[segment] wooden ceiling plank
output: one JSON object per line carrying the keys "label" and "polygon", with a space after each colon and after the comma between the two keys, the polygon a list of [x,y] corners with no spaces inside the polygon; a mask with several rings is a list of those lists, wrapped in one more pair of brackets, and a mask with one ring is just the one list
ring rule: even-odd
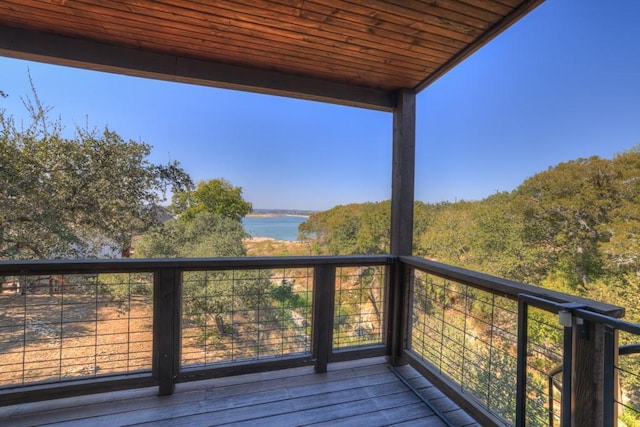
{"label": "wooden ceiling plank", "polygon": [[[333,40],[341,41],[345,40],[345,30],[357,36],[349,27],[333,34],[330,26],[325,26],[309,28],[307,23],[303,23],[304,27],[300,35],[306,39],[312,39],[314,35],[320,34]],[[274,28],[286,29],[293,31],[301,31],[301,26],[296,22],[268,21],[264,17],[274,13],[276,18],[281,16],[274,11],[268,11],[258,10],[253,14],[261,21],[256,23],[258,25],[267,23]],[[244,5],[240,6],[235,4],[218,3],[216,8],[216,13],[221,14],[226,7],[231,7],[230,12],[237,15],[226,16],[230,21],[240,16],[239,13],[246,9]],[[388,41],[388,37],[382,37],[374,41],[365,41],[368,54],[376,54],[378,50],[382,49]],[[419,46],[411,45],[411,50],[420,53],[421,59],[430,60],[434,62],[441,62],[443,58],[440,54],[437,60],[428,52],[420,51]],[[388,56],[390,53],[396,55],[400,50],[397,45],[387,47],[384,55]],[[359,40],[353,39],[348,39],[349,44],[342,41],[343,45],[354,46],[358,44]],[[405,57],[405,61],[410,62],[416,57]],[[244,22],[249,19],[249,15],[243,15]],[[264,4],[264,2],[256,2],[259,4]],[[384,56],[381,52],[380,56]]]}
{"label": "wooden ceiling plank", "polygon": [[[431,43],[455,49],[456,52],[460,49],[466,46],[466,42],[443,36],[434,32],[433,28],[429,28],[425,30],[421,30],[410,27],[415,21],[401,16],[393,15],[385,15],[383,19],[378,11],[372,10],[368,7],[350,3],[348,9],[338,9],[330,2],[315,0],[306,0],[304,4],[304,9],[310,9],[312,7],[322,7],[326,10],[320,12],[331,16],[361,21],[366,25],[377,28],[382,28],[402,34],[405,34],[418,39],[427,40]],[[438,46],[437,49],[445,52],[449,50]],[[433,48],[433,46],[425,46],[429,48]],[[329,12],[325,12],[328,8]]]}
{"label": "wooden ceiling plank", "polygon": [[[227,55],[226,60],[239,65],[247,65],[255,67],[269,67],[273,69],[283,69],[295,64],[300,72],[305,72],[311,75],[318,76],[328,75],[336,80],[361,81],[366,82],[372,86],[389,87],[404,87],[412,81],[419,81],[421,74],[416,72],[410,80],[401,80],[397,78],[390,67],[386,69],[369,65],[349,67],[339,61],[327,67],[321,66],[322,62],[311,59],[299,52],[285,59],[280,54],[267,51],[261,51],[256,43],[251,47],[236,46],[226,43],[224,48],[234,55]],[[163,33],[155,34],[152,27],[146,30],[122,27],[110,28],[110,25],[104,24],[105,30],[114,37],[103,38],[103,42],[112,43],[118,40],[120,36],[131,34],[131,38],[138,40],[134,48],[145,48],[153,45]],[[246,60],[258,56],[271,60],[268,65]],[[193,57],[200,57],[201,51],[193,51]],[[64,26],[65,21],[61,19],[57,21],[59,27]],[[177,50],[167,50],[166,53],[177,54]],[[29,14],[25,13],[24,22],[28,20]]]}
{"label": "wooden ceiling plank", "polygon": [[[231,11],[238,16],[244,12],[254,15],[257,19],[266,21],[265,17],[278,22],[284,28],[298,28],[307,31],[331,31],[340,36],[344,39],[343,30],[337,31],[329,26],[318,27],[318,25],[309,23],[304,20],[294,21],[281,21],[282,16],[277,13],[277,5],[278,1],[268,2],[256,2],[264,7],[272,4],[274,10],[268,9],[257,9],[253,11],[244,4],[240,5],[235,2],[220,2],[216,3],[215,10],[226,9]],[[449,43],[450,39],[434,33],[434,31],[443,31],[431,28],[424,32],[430,38],[441,41],[445,44]],[[455,33],[460,38],[464,38],[457,46],[458,50],[473,38],[471,38],[463,34]],[[215,9],[205,0],[195,0],[190,3],[202,4],[204,3],[203,7],[209,7]],[[403,28],[406,30],[411,21],[401,18],[400,21],[403,21],[398,28]],[[384,38],[376,39],[376,43],[369,43],[372,47],[377,43],[384,45],[389,41]],[[306,0],[305,7],[309,3]],[[369,33],[366,37],[372,37]],[[246,16],[242,19],[249,19]],[[361,9],[367,10],[367,7]]]}
{"label": "wooden ceiling plank", "polygon": [[523,0],[494,0],[495,2],[500,3],[512,9],[513,9],[517,8],[521,6],[523,2]]}
{"label": "wooden ceiling plank", "polygon": [[0,54],[6,56],[39,61],[52,62],[57,64],[165,80],[300,98],[387,111],[391,110],[395,102],[395,92],[355,85],[338,83],[323,79],[317,79],[275,72],[184,58],[173,55],[162,54],[103,44],[87,40],[0,25]]}
{"label": "wooden ceiling plank", "polygon": [[[109,37],[103,37],[100,41],[114,44],[118,41],[120,36],[125,36],[132,40],[136,40],[136,43],[130,43],[130,47],[135,48],[146,48],[151,45],[153,41],[157,41],[158,39],[153,31],[144,31],[144,29],[123,29],[119,27],[110,28],[112,27],[109,25],[105,24],[105,30]],[[67,21],[64,19],[59,19],[57,22],[58,29],[64,29],[67,23],[72,29],[76,22],[74,21]],[[195,58],[202,54],[202,50],[193,50],[187,49],[182,52],[192,53]],[[21,22],[27,22],[30,16],[28,12],[23,12]],[[175,54],[179,51],[175,49],[167,49],[163,52],[171,54]],[[361,75],[353,72],[352,77],[356,78]],[[211,48],[215,48],[217,46],[211,46]],[[312,71],[318,71],[316,68]],[[16,17],[18,13],[16,12]]]}
{"label": "wooden ceiling plank", "polygon": [[[208,75],[221,75],[224,79],[215,84],[243,86],[247,83],[234,81],[225,73],[231,69],[249,76],[249,82],[260,81],[259,70],[300,84],[305,99],[323,97],[316,89],[323,83],[358,85],[358,96],[365,96],[362,88],[368,86],[383,89],[385,98],[393,90],[403,87],[419,91],[533,8],[543,0],[218,0],[214,2],[207,0],[93,0],[51,1],[3,0],[0,4],[0,21],[7,25],[43,31],[47,41],[60,35],[67,45],[78,47],[72,40],[78,40],[107,52],[122,49],[128,54],[133,51],[170,58]],[[273,81],[264,91],[288,91]],[[96,68],[119,67],[117,59],[111,58],[112,65],[98,63]],[[137,74],[148,72],[143,68],[133,70]],[[198,79],[184,75],[174,79]],[[53,57],[40,51],[40,57]],[[75,61],[63,55],[64,61]],[[33,40],[35,32],[28,33]],[[372,103],[360,100],[360,104]]]}
{"label": "wooden ceiling plank", "polygon": [[329,16],[308,10],[305,10],[300,13],[303,18],[323,24],[333,26],[347,32],[359,34],[369,34],[374,37],[372,41],[385,40],[385,43],[380,43],[379,46],[386,45],[392,48],[395,47],[395,52],[398,52],[398,46],[409,46],[411,52],[418,54],[425,55],[425,58],[437,58],[441,60],[445,60],[451,57],[456,50],[436,43],[432,43],[427,40],[419,38],[415,36],[407,36],[389,31],[383,28],[352,22],[348,22],[336,17]]}
{"label": "wooden ceiling plank", "polygon": [[[354,60],[359,58],[370,63],[373,58],[374,64],[365,70],[369,72],[375,71],[375,67],[386,67],[391,69],[395,66],[401,66],[422,73],[437,66],[439,61],[430,62],[426,59],[420,61],[407,57],[377,57],[368,50],[364,53],[357,51],[357,47],[349,46],[355,49],[348,53],[343,53],[343,49],[338,50],[325,48],[317,49],[317,45],[313,45],[301,35],[299,40],[291,41],[286,38],[287,33],[281,33],[276,27],[269,34],[260,27],[255,30],[248,28],[236,27],[231,23],[228,29],[219,32],[215,38],[221,40],[220,36],[229,36],[224,40],[231,41],[236,40],[248,43],[258,41],[261,34],[266,40],[284,42],[284,47],[276,50],[280,52],[288,52],[321,58],[337,60],[344,64],[359,62]],[[265,51],[273,44],[263,43],[262,47]],[[189,35],[188,27],[181,30]],[[147,23],[153,27],[154,22]]]}
{"label": "wooden ceiling plank", "polygon": [[419,18],[425,15],[430,15],[436,17],[444,23],[450,23],[479,30],[483,32],[486,31],[493,21],[480,19],[479,17],[462,13],[460,11],[465,9],[459,6],[447,8],[441,6],[440,1],[401,0],[385,0],[389,3],[402,8],[406,8],[414,18],[413,19]]}
{"label": "wooden ceiling plank", "polygon": [[[381,64],[388,63],[402,63],[409,67],[418,71],[424,70],[425,66],[431,67],[442,61],[441,57],[427,56],[417,58],[414,56],[400,55],[396,54],[398,46],[397,44],[395,52],[380,51],[379,49],[373,49],[368,46],[359,45],[354,42],[350,43],[345,42],[343,36],[338,36],[330,38],[318,38],[308,33],[298,33],[281,29],[274,26],[266,28],[262,25],[251,22],[244,21],[236,24],[240,27],[235,27],[235,23],[230,25],[230,29],[241,32],[246,35],[254,37],[260,34],[267,34],[275,40],[285,41],[293,46],[312,46],[316,47],[320,50],[334,54],[337,52],[344,52],[345,59],[355,56],[363,59],[372,60]],[[323,35],[327,35],[329,31],[323,31]]]}
{"label": "wooden ceiling plank", "polygon": [[439,17],[424,13],[422,14],[418,12],[401,5],[397,5],[381,0],[348,0],[352,3],[364,6],[383,14],[390,14],[400,16],[408,19],[413,22],[409,27],[426,30],[467,43],[471,43],[474,39],[482,34],[482,30],[443,19]]}
{"label": "wooden ceiling plank", "polygon": [[[372,40],[362,38],[369,34],[364,34],[348,29],[343,28],[338,31],[329,25],[316,22],[309,20],[290,22],[285,22],[268,19],[261,17],[262,10],[253,10],[253,13],[242,17],[242,22],[257,25],[256,29],[268,27],[270,31],[284,30],[295,31],[300,31],[301,26],[306,30],[299,34],[310,41],[315,40],[314,36],[321,40],[325,37],[332,44],[339,43],[338,47],[347,49],[350,46],[361,46],[367,48],[367,54],[376,55],[386,58],[391,54],[407,62],[413,62],[416,58],[400,54],[400,45],[396,43],[391,45],[388,39],[383,38]],[[239,13],[240,10],[229,5],[230,9],[226,9],[227,5],[216,8],[216,12],[219,16],[223,16],[228,19],[234,19],[234,13]],[[435,62],[440,62],[442,58],[439,58],[429,55],[429,50],[425,49],[421,50],[419,46],[415,46],[415,51],[425,56],[425,60],[431,60]],[[228,14],[222,11],[229,10],[232,14]],[[252,18],[254,16],[261,18]]]}
{"label": "wooden ceiling plank", "polygon": [[[471,4],[468,4],[462,1],[456,0],[427,0],[428,3],[446,9],[457,12],[464,15],[471,16],[481,19],[486,22],[495,22],[503,17],[505,13],[497,13],[493,11],[481,8]],[[509,11],[505,11],[506,14]]]}
{"label": "wooden ceiling plank", "polygon": [[[400,66],[412,68],[410,64],[401,63],[394,60],[391,61],[387,61],[388,64],[381,63],[375,67],[370,65],[363,70],[369,73],[375,73],[384,74],[382,66],[391,70],[394,66]],[[159,29],[153,25],[153,22],[148,23],[144,22],[142,23],[149,26],[149,28],[143,28],[143,35],[148,37],[147,41],[155,41],[158,37],[162,37],[162,32],[154,36],[153,32]],[[114,27],[109,32],[113,34],[123,35],[127,32],[129,28],[134,28],[136,25],[130,25],[125,22],[122,28]],[[314,51],[300,51],[296,47],[292,47],[292,52],[297,55],[304,54],[303,57],[307,55],[315,55]],[[341,66],[348,65],[353,56],[341,58],[339,63]],[[419,74],[417,72],[413,77],[418,78]],[[394,73],[390,72],[388,77],[392,77]],[[61,21],[58,17],[57,21],[59,26]],[[362,68],[362,64],[356,64],[356,66]],[[421,73],[428,69],[422,68]],[[185,34],[189,33],[185,28]],[[105,10],[100,11],[103,15]],[[216,48],[216,46],[212,46],[212,48]],[[260,51],[256,48],[256,52]],[[189,40],[186,38],[185,42]],[[139,37],[140,33],[136,36]]]}
{"label": "wooden ceiling plank", "polygon": [[370,9],[349,3],[348,8],[337,8],[334,3],[321,0],[306,0],[301,14],[308,12],[315,12],[325,16],[336,24],[346,28],[361,28],[361,32],[381,36],[383,40],[390,38],[401,42],[436,50],[449,54],[460,49],[465,43],[450,38],[446,38],[433,33],[414,29],[409,27],[414,21],[401,17],[386,16],[382,19],[371,15]]}
{"label": "wooden ceiling plank", "polygon": [[504,5],[494,0],[456,0],[461,3],[470,5],[480,9],[489,11],[503,17],[507,15],[513,8]]}
{"label": "wooden ceiling plank", "polygon": [[[380,65],[389,64],[395,64],[422,72],[426,69],[431,69],[437,66],[442,62],[443,58],[437,58],[425,55],[418,59],[414,56],[401,56],[395,53],[399,51],[398,46],[393,47],[390,58],[389,52],[380,52],[367,48],[364,53],[361,48],[354,44],[344,43],[340,43],[336,47],[336,42],[320,39],[319,42],[325,44],[319,48],[327,52],[333,52],[334,56],[337,48],[338,52],[349,51],[352,53],[345,53],[342,61],[348,61],[359,54],[364,59],[370,60],[375,59]],[[220,32],[227,32],[232,29],[237,32],[243,32],[249,34],[253,37],[259,34],[269,35],[278,33],[279,36],[286,37],[281,40],[274,38],[270,39],[273,41],[283,41],[287,42],[285,38],[292,35],[296,37],[296,42],[291,42],[293,46],[301,46],[295,43],[303,42],[306,45],[310,45],[309,34],[303,33],[289,33],[276,27],[256,27],[250,30],[246,28],[234,26],[235,22],[230,19],[228,25],[223,21],[228,18],[222,18],[218,16],[208,16],[208,23],[213,26],[220,25],[224,27],[218,27]],[[211,37],[210,31],[206,34],[201,36],[206,39]],[[170,12],[161,10],[161,12],[170,16]],[[129,3],[127,7],[132,8],[132,3]],[[155,6],[162,2],[154,2]],[[191,27],[187,27],[183,30],[187,31]]]}

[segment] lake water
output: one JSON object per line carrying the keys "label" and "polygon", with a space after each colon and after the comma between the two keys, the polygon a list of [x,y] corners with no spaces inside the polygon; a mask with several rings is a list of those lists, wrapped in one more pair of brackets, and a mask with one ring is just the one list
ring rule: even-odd
{"label": "lake water", "polygon": [[298,226],[309,218],[305,216],[275,215],[273,216],[256,216],[246,217],[242,220],[245,231],[253,237],[269,237],[278,240],[283,240],[296,241],[298,237]]}

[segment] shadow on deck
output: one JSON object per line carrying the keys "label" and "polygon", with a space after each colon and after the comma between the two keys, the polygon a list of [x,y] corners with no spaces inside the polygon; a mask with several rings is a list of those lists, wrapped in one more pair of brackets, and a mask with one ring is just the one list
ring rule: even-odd
{"label": "shadow on deck", "polygon": [[[3,426],[54,425],[79,426],[168,425],[172,426],[251,425],[271,426],[320,425],[378,426],[397,425],[445,426],[449,425],[392,372],[384,358],[371,358],[330,364],[327,374],[315,374],[312,366],[236,376],[179,384],[172,396],[157,396],[157,387],[107,393],[9,406],[0,409],[0,418]],[[479,426],[473,419],[412,368],[407,365],[399,368],[398,372],[453,426]]]}

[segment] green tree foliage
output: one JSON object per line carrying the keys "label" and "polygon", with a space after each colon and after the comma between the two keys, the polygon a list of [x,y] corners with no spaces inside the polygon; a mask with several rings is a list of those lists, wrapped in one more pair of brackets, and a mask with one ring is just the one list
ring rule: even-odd
{"label": "green tree foliage", "polygon": [[[562,163],[528,179],[511,193],[498,193],[481,201],[415,205],[414,254],[512,279],[540,285],[629,307],[628,312],[632,320],[640,321],[640,314],[635,307],[640,305],[640,149],[636,147],[609,160],[595,157]],[[323,254],[363,254],[388,252],[389,242],[389,202],[339,206],[327,211],[314,214],[299,228],[303,237],[315,239]]]}
{"label": "green tree foliage", "polygon": [[136,257],[146,258],[207,257],[222,257],[227,256],[238,257],[246,255],[241,241],[246,235],[240,222],[207,212],[200,212],[189,221],[172,219],[146,233],[136,242],[135,253]]}
{"label": "green tree foliage", "polygon": [[219,216],[228,218],[239,221],[252,211],[252,205],[242,198],[242,187],[235,187],[227,180],[221,178],[204,182],[200,182],[194,191],[187,190],[174,193],[171,207],[173,212],[186,221],[191,221],[199,212],[208,212]]}
{"label": "green tree foliage", "polygon": [[310,215],[309,219],[299,226],[300,237],[303,240],[313,239],[318,243],[321,253],[336,254],[352,254],[357,252],[357,237],[360,226],[360,218],[364,207],[361,205],[352,204],[344,206],[337,206],[328,211],[315,213]]}
{"label": "green tree foliage", "polygon": [[310,216],[308,220],[299,226],[300,237],[304,240],[313,240],[320,246],[320,253],[345,255],[352,254],[373,254],[388,253],[390,246],[390,202],[381,202],[379,203],[353,204],[335,207],[328,211],[315,213]]}
{"label": "green tree foliage", "polygon": [[[390,252],[390,235],[391,207],[390,200],[376,203],[352,204],[341,206],[337,206],[327,211],[313,213],[307,221],[299,225],[299,240],[309,240],[314,246],[319,254],[343,255],[356,254],[382,254]],[[414,211],[414,245],[425,231],[440,207],[416,201]]]}
{"label": "green tree foliage", "polygon": [[[559,164],[526,180],[515,191],[495,194],[481,201],[427,205],[416,203],[414,214],[414,254],[451,264],[590,298],[625,307],[627,320],[640,323],[640,146],[607,160],[596,156]],[[362,204],[337,207],[311,216],[300,228],[302,234],[311,238],[315,232],[318,246],[326,253],[335,254],[373,253],[386,252],[388,235],[374,230],[388,230],[388,218],[379,204]],[[493,337],[494,346],[501,351],[488,352],[474,348],[481,340],[455,337],[474,351],[466,353],[467,360],[459,362],[476,382],[469,387],[481,398],[489,392],[496,411],[507,417],[513,413],[513,390],[515,347],[498,337]],[[438,313],[445,313],[452,325],[469,319],[462,313],[473,313],[467,328],[479,337],[486,333],[486,325],[494,325],[496,330],[507,330],[514,325],[513,319],[503,319],[485,311],[492,303],[468,299],[471,305],[465,308],[461,300],[436,289],[430,301],[421,301],[419,291],[415,296],[417,305],[425,311],[413,320],[436,322],[432,329],[437,331]],[[560,348],[561,335],[547,327],[555,322],[532,315],[529,328],[530,338],[542,349]],[[546,423],[543,399],[538,395],[527,410],[530,418]],[[638,394],[637,376],[629,375],[620,381],[628,396]],[[540,372],[547,372],[558,361],[549,350],[537,363]],[[637,362],[628,356],[620,359],[624,371],[637,372]],[[546,377],[532,373],[529,382],[539,389],[546,388]],[[461,353],[451,344],[443,352],[456,364]],[[460,326],[442,334],[450,340],[464,328]],[[629,337],[621,336],[621,344],[628,343]]]}
{"label": "green tree foliage", "polygon": [[[271,282],[269,272],[261,271],[257,275],[249,271],[204,271],[202,272],[185,272],[183,278],[184,312],[202,331],[202,339],[206,340],[210,338],[207,332],[213,324],[218,338],[231,336],[240,332],[233,328],[234,312],[255,313],[270,306],[271,302]],[[145,258],[181,258],[240,257],[246,255],[242,240],[246,234],[239,220],[206,211],[201,211],[188,216],[170,220],[141,237],[136,244],[135,256]]]}
{"label": "green tree foliage", "polygon": [[43,105],[34,90],[32,99],[24,101],[32,120],[25,126],[17,127],[12,116],[4,110],[0,111],[0,212],[0,259],[60,258],[67,257],[95,257],[107,245],[118,251],[129,246],[132,235],[147,230],[156,220],[156,209],[167,189],[182,191],[191,186],[190,178],[176,163],[157,165],[149,161],[150,148],[148,144],[125,140],[115,132],[107,128],[101,132],[78,128],[72,138],[65,137],[60,120],[54,121],[49,118],[50,109]]}

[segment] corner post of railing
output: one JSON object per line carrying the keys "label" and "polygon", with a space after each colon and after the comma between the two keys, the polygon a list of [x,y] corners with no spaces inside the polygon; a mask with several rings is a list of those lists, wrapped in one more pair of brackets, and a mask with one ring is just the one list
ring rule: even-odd
{"label": "corner post of railing", "polygon": [[175,378],[179,370],[180,356],[180,339],[181,303],[181,276],[179,270],[172,268],[162,268],[154,271],[154,310],[153,343],[154,352],[153,357],[153,374],[159,385],[159,395],[168,395],[173,394],[175,387]]}
{"label": "corner post of railing", "polygon": [[315,361],[315,373],[321,373],[326,372],[328,363],[332,351],[334,316],[336,269],[336,265],[317,265],[314,271],[314,279],[312,337],[312,350]]}
{"label": "corner post of railing", "polygon": [[399,260],[391,265],[389,293],[390,295],[389,304],[391,309],[390,321],[387,341],[390,348],[388,350],[390,363],[395,366],[401,365],[403,362],[402,354],[407,345],[407,331],[409,327],[410,317],[409,291],[410,285],[414,270]]}
{"label": "corner post of railing", "polygon": [[605,361],[604,340],[604,324],[588,321],[576,316],[573,334],[573,343],[574,357],[573,364],[574,410],[574,417],[573,421],[575,426],[601,426],[606,425],[604,418],[603,383]]}

